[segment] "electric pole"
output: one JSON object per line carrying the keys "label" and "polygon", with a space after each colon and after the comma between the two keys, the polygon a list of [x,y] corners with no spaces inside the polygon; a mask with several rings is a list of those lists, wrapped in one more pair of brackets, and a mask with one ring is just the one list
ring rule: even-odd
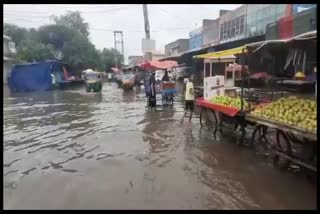
{"label": "electric pole", "polygon": [[[123,36],[123,31],[115,31],[113,32],[114,34],[114,47],[115,51],[114,56],[115,56],[116,68],[118,68],[118,61],[117,52],[119,52],[124,58],[124,53]],[[119,46],[120,44],[120,48]]]}
{"label": "electric pole", "polygon": [[[145,31],[146,39],[149,40],[150,40],[150,27],[148,17],[147,5],[145,4],[143,4],[143,13],[144,17]],[[147,60],[152,60],[152,52],[147,52],[146,54]]]}

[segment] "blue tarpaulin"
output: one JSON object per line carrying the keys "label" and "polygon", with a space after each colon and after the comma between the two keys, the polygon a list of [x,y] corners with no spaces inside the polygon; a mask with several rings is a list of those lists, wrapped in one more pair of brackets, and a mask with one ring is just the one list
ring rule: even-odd
{"label": "blue tarpaulin", "polygon": [[19,64],[14,66],[11,71],[10,77],[8,80],[8,84],[11,90],[18,91],[30,91],[49,90],[52,85],[52,79],[51,74],[55,75],[61,73],[63,79],[63,72],[61,69],[61,62],[57,61],[47,61],[45,62],[25,64]]}

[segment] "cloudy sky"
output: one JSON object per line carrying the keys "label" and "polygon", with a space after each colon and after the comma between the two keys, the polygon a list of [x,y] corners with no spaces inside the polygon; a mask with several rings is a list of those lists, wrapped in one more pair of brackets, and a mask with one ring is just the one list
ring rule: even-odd
{"label": "cloudy sky", "polygon": [[[4,22],[15,24],[19,26],[28,28],[42,26],[40,25],[51,23],[49,17],[52,15],[61,15],[69,10],[73,11],[77,10],[81,12],[86,22],[89,22],[90,34],[90,39],[95,46],[100,49],[114,47],[113,31],[118,30],[123,31],[124,37],[124,50],[126,59],[130,55],[141,55],[141,39],[145,37],[144,26],[143,12],[141,4],[132,4],[128,5],[122,4],[85,5],[85,4],[76,5],[68,4],[62,5],[57,4],[53,5],[47,4],[38,5],[34,4],[25,5],[21,4],[17,5],[12,4],[8,5],[4,5]],[[151,38],[156,40],[156,49],[164,53],[164,46],[168,43],[172,42],[180,38],[188,38],[188,33],[195,28],[200,27],[203,19],[214,19],[218,17],[219,9],[234,9],[242,5],[239,4],[213,4],[209,5],[205,4],[189,4],[171,5],[159,4],[161,5],[153,4],[148,5],[149,20],[151,32]]]}

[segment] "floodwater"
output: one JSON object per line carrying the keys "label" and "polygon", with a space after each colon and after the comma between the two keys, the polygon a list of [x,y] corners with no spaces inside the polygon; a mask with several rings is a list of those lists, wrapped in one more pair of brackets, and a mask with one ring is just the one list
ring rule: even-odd
{"label": "floodwater", "polygon": [[7,88],[4,88],[4,142],[3,146],[4,154],[3,174],[4,178],[4,209],[11,209],[316,209],[316,185],[307,182],[305,178],[289,172],[284,172],[272,166],[270,162],[254,154],[250,149],[238,146],[230,134],[223,135],[221,141],[214,140],[212,134],[204,129],[200,129],[199,118],[193,118],[190,124],[187,119],[181,125],[179,122],[183,114],[183,105],[178,99],[172,108],[163,109],[153,112],[147,110],[144,92],[125,92],[112,83],[105,83],[102,93],[86,93],[84,88],[76,88],[63,91],[56,91],[10,94]]}

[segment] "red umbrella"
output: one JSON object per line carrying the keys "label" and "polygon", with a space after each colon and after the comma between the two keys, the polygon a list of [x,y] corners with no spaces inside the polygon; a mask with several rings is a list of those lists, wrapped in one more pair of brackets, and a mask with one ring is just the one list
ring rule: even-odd
{"label": "red umbrella", "polygon": [[[226,69],[227,72],[232,72],[233,70],[236,71],[242,71],[242,65],[236,64],[230,64]],[[248,66],[244,66],[244,71],[247,71]]]}
{"label": "red umbrella", "polygon": [[172,61],[168,60],[166,61],[150,61],[144,62],[139,64],[139,67],[146,70],[155,70],[160,69],[158,70],[164,69],[168,69],[176,66],[179,64],[175,61]]}
{"label": "red umbrella", "polygon": [[251,78],[256,79],[269,79],[272,77],[270,75],[265,72],[259,72],[257,73],[256,73],[250,76]]}

